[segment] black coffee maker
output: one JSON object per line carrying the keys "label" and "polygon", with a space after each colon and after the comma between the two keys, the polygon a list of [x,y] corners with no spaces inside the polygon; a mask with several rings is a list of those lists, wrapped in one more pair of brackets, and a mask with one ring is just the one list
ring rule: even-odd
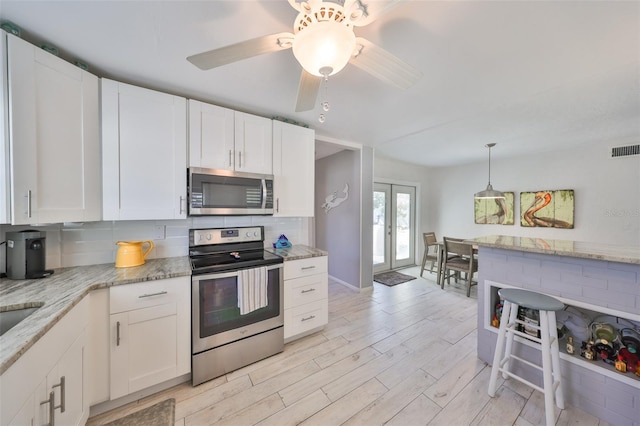
{"label": "black coffee maker", "polygon": [[6,232],[6,274],[8,279],[29,279],[42,278],[51,275],[54,271],[45,269],[46,251],[46,233],[34,230],[26,230],[18,232]]}

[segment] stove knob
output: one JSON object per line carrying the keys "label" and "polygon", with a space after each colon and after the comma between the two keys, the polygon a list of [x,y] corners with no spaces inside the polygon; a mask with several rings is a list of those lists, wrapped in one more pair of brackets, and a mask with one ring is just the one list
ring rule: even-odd
{"label": "stove knob", "polygon": [[207,240],[211,240],[212,239],[212,235],[211,234],[207,234]]}
{"label": "stove knob", "polygon": [[246,232],[246,236],[249,237],[251,237],[251,232]]}
{"label": "stove knob", "polygon": [[253,237],[258,237],[259,235],[259,231],[255,231],[253,235],[255,236]]}

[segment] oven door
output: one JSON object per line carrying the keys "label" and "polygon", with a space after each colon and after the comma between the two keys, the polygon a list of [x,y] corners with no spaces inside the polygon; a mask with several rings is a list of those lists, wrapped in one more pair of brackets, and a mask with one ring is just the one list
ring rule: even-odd
{"label": "oven door", "polygon": [[283,264],[265,266],[267,271],[267,306],[242,314],[239,306],[238,283],[239,271],[192,276],[192,348],[194,354],[282,326],[284,322],[283,303],[283,277],[282,270]]}

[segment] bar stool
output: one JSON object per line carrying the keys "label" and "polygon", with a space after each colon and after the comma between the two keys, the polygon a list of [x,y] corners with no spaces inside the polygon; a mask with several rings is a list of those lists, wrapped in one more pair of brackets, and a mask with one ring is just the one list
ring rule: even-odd
{"label": "bar stool", "polygon": [[[497,385],[498,373],[501,372],[504,379],[511,377],[543,393],[545,400],[545,417],[547,426],[555,424],[554,401],[560,409],[564,409],[564,400],[561,383],[558,342],[556,324],[555,311],[564,309],[564,304],[554,298],[541,294],[525,290],[510,288],[503,288],[497,292],[504,299],[504,303],[489,384],[488,393],[491,397],[495,396]],[[538,365],[511,354],[515,334],[541,344],[542,366]],[[540,330],[540,338],[522,332],[517,330],[518,324],[525,324],[517,318],[519,306],[539,310],[539,326],[526,324],[528,328]],[[510,360],[515,360],[542,371],[543,375],[543,384],[542,388],[511,372],[510,367]]]}

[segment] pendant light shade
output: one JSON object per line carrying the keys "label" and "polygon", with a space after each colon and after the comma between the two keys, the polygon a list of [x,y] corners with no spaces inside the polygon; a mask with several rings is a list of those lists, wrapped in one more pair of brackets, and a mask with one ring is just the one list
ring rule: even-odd
{"label": "pendant light shade", "polygon": [[504,199],[505,197],[504,193],[494,190],[492,186],[490,181],[491,161],[491,148],[497,144],[494,143],[491,143],[484,145],[489,148],[489,176],[487,188],[473,195],[475,199]]}

